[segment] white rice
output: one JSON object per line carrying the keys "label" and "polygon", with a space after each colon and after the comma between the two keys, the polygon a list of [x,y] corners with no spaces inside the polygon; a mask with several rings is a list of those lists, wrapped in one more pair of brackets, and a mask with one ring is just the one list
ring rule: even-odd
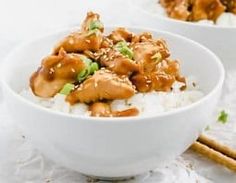
{"label": "white rice", "polygon": [[[236,27],[236,15],[232,13],[225,13],[227,12],[223,13],[222,14],[217,20],[215,24],[214,23],[213,21],[209,20],[203,20],[196,22],[192,22],[194,23],[204,25],[215,25],[223,27]],[[145,0],[147,1],[143,1],[142,7],[145,7],[146,10],[153,14],[156,14],[161,16],[168,17],[166,13],[164,8],[158,3],[158,0]]]}
{"label": "white rice", "polygon": [[[177,81],[173,86],[173,90],[170,92],[155,92],[155,91],[148,93],[138,93],[134,95],[134,96],[127,100],[114,100],[111,104],[112,110],[122,110],[127,109],[131,107],[135,107],[139,109],[140,116],[150,116],[173,110],[193,103],[203,97],[203,92],[199,91],[199,86],[197,85],[195,80],[193,77],[187,78],[187,89],[181,92],[179,88],[183,85]],[[66,95],[58,94],[54,97],[50,99],[45,99],[34,96],[30,88],[27,88],[20,92],[20,95],[29,100],[46,108],[52,109],[52,110],[70,114],[78,115],[89,116],[88,105],[81,103],[72,106],[64,100]]]}

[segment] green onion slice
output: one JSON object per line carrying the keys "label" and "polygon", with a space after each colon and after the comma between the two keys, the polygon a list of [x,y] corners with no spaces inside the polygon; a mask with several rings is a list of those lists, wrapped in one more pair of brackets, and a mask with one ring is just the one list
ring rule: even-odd
{"label": "green onion slice", "polygon": [[99,70],[99,67],[97,63],[95,62],[93,62],[90,66],[90,74],[94,74],[95,72],[95,71]]}
{"label": "green onion slice", "polygon": [[98,63],[94,62],[91,61],[93,60],[86,58],[88,57],[82,57],[82,59],[86,66],[77,76],[77,80],[80,82],[84,81],[88,76],[94,74],[95,72],[95,71],[99,70],[99,66]]}
{"label": "green onion slice", "polygon": [[98,20],[94,20],[96,21],[92,21],[89,26],[89,31],[97,29],[102,29],[103,28],[103,24]]}
{"label": "green onion slice", "polygon": [[89,66],[92,62],[93,61],[85,56],[83,56],[79,57],[83,60],[82,61],[87,65],[85,66]]}
{"label": "green onion slice", "polygon": [[66,83],[63,87],[59,93],[65,95],[66,95],[70,94],[73,89],[74,91],[75,85],[70,83]]}
{"label": "green onion slice", "polygon": [[118,42],[115,46],[115,50],[116,49],[123,55],[129,58],[130,59],[132,59],[134,55],[133,51],[130,49],[125,41],[120,41],[122,42]]}
{"label": "green onion slice", "polygon": [[88,36],[96,35],[96,37],[99,33],[100,32],[99,29],[92,29],[94,30],[89,30],[87,34],[85,35],[87,36],[90,37]]}
{"label": "green onion slice", "polygon": [[84,81],[89,75],[90,73],[89,67],[87,67],[81,71],[77,76],[77,80],[80,82]]}
{"label": "green onion slice", "polygon": [[221,122],[223,124],[227,123],[228,118],[228,114],[223,110],[224,111],[221,111],[218,117],[218,122]]}
{"label": "green onion slice", "polygon": [[124,47],[128,47],[127,43],[125,41],[121,41],[119,42],[114,46],[119,49],[120,48]]}

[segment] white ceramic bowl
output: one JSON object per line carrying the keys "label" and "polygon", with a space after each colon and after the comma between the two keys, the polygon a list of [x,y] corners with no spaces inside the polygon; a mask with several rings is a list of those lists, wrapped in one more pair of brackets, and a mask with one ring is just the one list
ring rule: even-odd
{"label": "white ceramic bowl", "polygon": [[180,36],[163,32],[151,30],[132,28],[128,28],[134,32],[150,31],[157,38],[162,37],[167,40],[172,54],[172,58],[180,58],[182,71],[186,75],[195,75],[199,81],[200,86],[205,95],[202,99],[191,105],[152,117],[122,118],[102,118],[78,117],[52,111],[34,104],[20,96],[19,93],[23,88],[27,86],[30,75],[39,65],[42,58],[49,53],[54,44],[70,31],[66,31],[43,37],[20,47],[11,53],[4,62],[2,74],[4,95],[6,103],[13,119],[24,131],[27,136],[31,138],[36,147],[48,157],[58,163],[64,166],[88,175],[103,177],[125,177],[139,174],[167,164],[182,153],[193,143],[204,128],[208,124],[212,121],[212,115],[220,95],[224,78],[224,70],[220,61],[211,51],[197,43]]}
{"label": "white ceramic bowl", "polygon": [[236,27],[226,27],[210,25],[205,25],[187,22],[177,20],[169,18],[164,16],[160,13],[155,12],[155,7],[152,6],[157,6],[158,0],[131,0],[130,3],[131,8],[129,8],[133,11],[132,22],[136,25],[141,25],[147,27],[154,28],[152,29],[162,30],[175,33],[187,37],[200,43],[204,45],[210,49],[216,54],[220,57],[223,63],[227,69],[236,68]]}

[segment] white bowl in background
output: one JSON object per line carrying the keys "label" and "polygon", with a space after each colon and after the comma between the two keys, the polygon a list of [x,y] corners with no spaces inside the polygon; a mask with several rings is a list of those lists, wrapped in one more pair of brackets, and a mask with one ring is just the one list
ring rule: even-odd
{"label": "white bowl in background", "polygon": [[[152,7],[157,5],[158,0],[131,0],[129,4],[133,8],[129,8],[133,11],[133,16],[129,18],[131,18],[132,22],[136,25],[140,25],[158,30],[162,30],[175,33],[187,37],[200,43],[204,45],[210,49],[221,58],[222,61],[226,68],[229,69],[236,68],[236,27],[227,27],[212,25],[194,23],[177,20],[167,17],[163,15],[163,10],[159,10],[159,7]],[[160,13],[155,12],[160,11]]]}
{"label": "white bowl in background", "polygon": [[[61,165],[88,175],[103,177],[124,177],[136,175],[165,165],[177,157],[187,149],[196,139],[201,132],[212,120],[212,115],[221,93],[224,76],[224,69],[218,57],[206,48],[197,43],[183,37],[169,33],[159,31],[136,28],[127,28],[136,33],[146,31],[150,31],[157,38],[163,37],[169,45],[172,54],[171,58],[179,58],[181,61],[181,69],[184,75],[194,75],[199,80],[199,84],[205,95],[202,99],[188,106],[177,109],[173,111],[150,117],[122,118],[112,118],[80,117],[53,111],[35,104],[19,95],[20,91],[27,86],[30,75],[40,64],[42,58],[48,54],[55,43],[71,31],[68,30],[43,37],[21,46],[10,54],[4,62],[1,75],[5,101],[13,119],[22,129],[26,135],[31,139],[35,146],[48,157]],[[111,31],[115,27],[111,27],[106,30]]]}

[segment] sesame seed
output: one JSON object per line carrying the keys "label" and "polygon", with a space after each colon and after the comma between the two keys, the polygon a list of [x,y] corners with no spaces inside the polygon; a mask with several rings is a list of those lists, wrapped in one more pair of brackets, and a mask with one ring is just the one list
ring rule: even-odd
{"label": "sesame seed", "polygon": [[116,65],[112,64],[108,67],[112,68]]}
{"label": "sesame seed", "polygon": [[87,39],[86,38],[85,42],[90,43],[91,41]]}
{"label": "sesame seed", "polygon": [[57,66],[57,68],[60,68],[61,67],[61,63],[58,63]]}
{"label": "sesame seed", "polygon": [[74,44],[74,42],[73,38],[70,38],[69,40],[69,44]]}
{"label": "sesame seed", "polygon": [[50,71],[54,72],[54,68],[50,68]]}

